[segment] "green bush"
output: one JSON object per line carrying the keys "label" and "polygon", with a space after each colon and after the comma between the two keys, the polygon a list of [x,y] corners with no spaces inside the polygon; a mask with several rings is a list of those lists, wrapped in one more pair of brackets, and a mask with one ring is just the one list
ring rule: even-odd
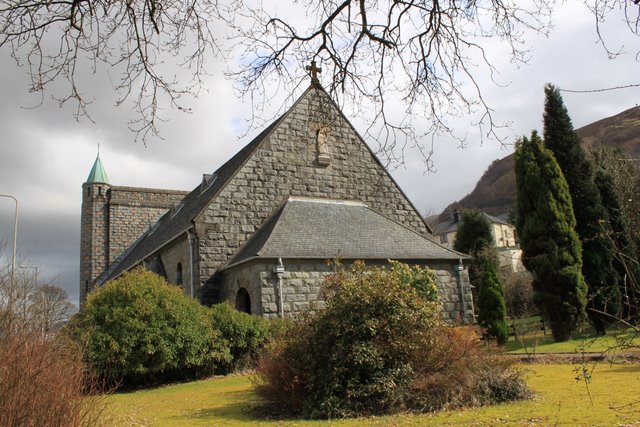
{"label": "green bush", "polygon": [[218,365],[220,372],[227,373],[237,369],[241,369],[251,365],[256,358],[259,351],[271,337],[269,320],[238,311],[228,301],[211,307],[212,326],[219,334],[221,344],[228,348],[231,356],[230,361]]}
{"label": "green bush", "polygon": [[488,262],[483,269],[481,285],[478,295],[478,305],[479,311],[478,318],[478,322],[484,329],[487,336],[495,339],[499,345],[506,343],[508,336],[508,326],[506,318],[506,308],[503,287],[498,276],[496,265],[492,262]]}
{"label": "green bush", "polygon": [[526,394],[508,392],[515,387],[499,387],[507,371],[506,366],[480,343],[477,334],[443,325],[441,320],[441,306],[438,301],[434,274],[428,270],[394,262],[387,268],[368,268],[358,261],[349,269],[337,272],[326,280],[326,307],[300,321],[267,347],[258,364],[257,391],[269,405],[271,410],[313,418],[372,415],[408,410],[424,411],[514,399]]}
{"label": "green bush", "polygon": [[208,309],[183,294],[180,288],[172,286],[159,276],[143,269],[136,269],[106,284],[89,295],[84,308],[75,322],[74,334],[86,344],[87,359],[104,379],[113,384],[120,383],[127,385],[156,382],[208,374],[218,365],[229,363],[230,353],[221,343],[211,324]]}

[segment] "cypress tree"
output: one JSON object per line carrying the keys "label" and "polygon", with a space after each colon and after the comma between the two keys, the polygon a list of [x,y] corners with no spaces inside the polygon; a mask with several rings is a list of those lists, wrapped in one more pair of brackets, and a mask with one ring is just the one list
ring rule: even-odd
{"label": "cypress tree", "polygon": [[496,339],[497,343],[501,345],[507,342],[508,334],[508,326],[506,318],[506,307],[503,286],[498,276],[496,263],[492,262],[487,262],[483,268],[481,284],[477,302],[479,310],[478,317],[478,322],[484,329],[486,335]]}
{"label": "cypress tree", "polygon": [[618,316],[620,307],[619,300],[618,275],[614,266],[613,247],[610,241],[603,234],[603,228],[607,226],[608,220],[607,212],[602,203],[601,196],[595,183],[593,170],[580,143],[580,139],[574,130],[568,113],[558,89],[551,85],[545,85],[544,145],[552,151],[567,182],[573,205],[573,210],[576,221],[576,230],[581,240],[583,251],[583,275],[588,286],[588,315],[597,333],[604,335],[608,321]]}
{"label": "cypress tree", "polygon": [[[488,300],[481,304],[480,295],[484,282],[484,270],[487,265],[492,264],[498,265],[497,253],[494,248],[495,242],[489,221],[483,213],[474,209],[467,209],[463,211],[460,225],[456,233],[456,238],[453,246],[455,250],[471,255],[471,261],[469,267],[469,279],[474,288],[473,296],[475,305],[474,308],[480,317],[484,311],[494,311],[493,302]],[[502,290],[502,304],[504,304],[504,293]],[[502,283],[498,284],[502,289]]]}
{"label": "cypress tree", "polygon": [[524,264],[534,275],[533,287],[537,304],[549,320],[555,341],[566,341],[584,316],[587,288],[581,271],[582,265],[582,250],[579,238],[575,230],[575,220],[572,203],[566,181],[552,153],[543,146],[538,134],[534,130],[529,141],[525,136],[517,146],[515,163],[517,196],[516,215],[516,227],[520,238]]}

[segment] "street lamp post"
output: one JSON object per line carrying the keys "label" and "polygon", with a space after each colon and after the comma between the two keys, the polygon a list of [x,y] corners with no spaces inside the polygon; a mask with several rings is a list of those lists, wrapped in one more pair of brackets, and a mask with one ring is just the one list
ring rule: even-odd
{"label": "street lamp post", "polygon": [[12,286],[14,285],[15,279],[15,270],[16,254],[17,234],[18,212],[18,203],[17,199],[13,196],[4,194],[0,194],[0,197],[4,197],[13,199],[15,203],[14,227],[13,247],[12,262],[11,276]]}

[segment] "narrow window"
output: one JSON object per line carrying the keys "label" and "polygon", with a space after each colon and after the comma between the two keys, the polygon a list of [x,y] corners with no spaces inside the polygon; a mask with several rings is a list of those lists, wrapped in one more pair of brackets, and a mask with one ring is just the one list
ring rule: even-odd
{"label": "narrow window", "polygon": [[181,263],[179,263],[177,264],[176,275],[176,281],[177,285],[182,285],[183,283],[183,268]]}

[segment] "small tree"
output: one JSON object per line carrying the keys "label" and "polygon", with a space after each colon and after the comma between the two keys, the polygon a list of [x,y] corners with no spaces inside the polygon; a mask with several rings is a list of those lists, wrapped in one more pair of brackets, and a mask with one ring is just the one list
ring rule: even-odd
{"label": "small tree", "polygon": [[507,308],[507,313],[509,317],[516,318],[528,317],[539,312],[534,301],[534,293],[532,285],[533,277],[529,271],[519,271],[515,272],[510,268],[500,268],[500,274],[505,293],[505,304]]}
{"label": "small tree", "polygon": [[496,243],[491,230],[491,225],[485,215],[480,211],[473,209],[466,209],[463,213],[461,223],[456,233],[456,237],[453,248],[460,252],[471,254],[479,251],[488,246],[492,246]]}
{"label": "small tree", "polygon": [[88,360],[106,380],[115,383],[123,381],[128,384],[144,382],[155,382],[173,378],[207,374],[219,363],[230,358],[228,350],[219,343],[211,324],[208,309],[182,293],[181,289],[171,285],[158,275],[143,269],[136,269],[106,284],[90,294],[83,309],[72,330],[76,336],[86,343]]}
{"label": "small tree", "polygon": [[506,310],[504,290],[497,271],[497,266],[493,263],[487,263],[483,269],[481,286],[478,295],[478,306],[479,310],[478,319],[478,323],[483,327],[486,335],[495,339],[497,343],[501,345],[507,342],[508,336],[508,326],[506,318]]}
{"label": "small tree", "polygon": [[[489,220],[482,212],[472,209],[468,209],[463,212],[461,224],[457,231],[453,249],[470,254],[472,258],[469,270],[470,281],[479,290],[475,296],[478,316],[480,325],[484,327],[487,336],[495,338],[499,344],[505,343],[508,337],[508,327],[507,327],[503,285],[497,273],[498,258],[495,246],[495,241]],[[484,289],[485,284],[490,288]]]}
{"label": "small tree", "polygon": [[38,321],[44,334],[49,333],[59,328],[73,315],[76,310],[75,306],[69,301],[67,292],[63,289],[57,286],[49,284],[37,286],[30,296],[30,310],[34,319]]}
{"label": "small tree", "polygon": [[495,245],[495,241],[491,229],[491,225],[483,213],[474,209],[464,209],[460,225],[456,233],[456,238],[453,246],[455,250],[471,255],[471,260],[469,268],[469,277],[470,281],[474,286],[474,301],[478,300],[475,290],[480,288],[482,280],[482,274],[483,268],[486,262],[498,261],[496,252],[488,252],[484,249]]}
{"label": "small tree", "polygon": [[533,284],[537,304],[549,321],[555,341],[564,341],[570,338],[571,333],[582,319],[585,311],[587,288],[581,273],[582,261],[582,252],[581,245],[575,230],[575,218],[567,184],[551,152],[543,146],[538,134],[534,130],[529,141],[525,136],[518,144],[516,150],[517,219],[516,224],[523,252],[523,263],[534,276]]}

